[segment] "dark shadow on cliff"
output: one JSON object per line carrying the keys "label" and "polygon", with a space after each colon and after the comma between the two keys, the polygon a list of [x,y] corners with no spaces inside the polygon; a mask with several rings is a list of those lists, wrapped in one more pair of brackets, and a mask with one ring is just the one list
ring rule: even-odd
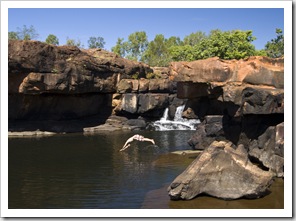
{"label": "dark shadow on cliff", "polygon": [[38,131],[47,131],[60,133],[83,132],[84,128],[97,126],[105,123],[108,118],[112,113],[112,95],[106,94],[102,95],[102,94],[65,95],[42,94],[43,95],[9,95],[9,111],[8,130],[12,132]]}

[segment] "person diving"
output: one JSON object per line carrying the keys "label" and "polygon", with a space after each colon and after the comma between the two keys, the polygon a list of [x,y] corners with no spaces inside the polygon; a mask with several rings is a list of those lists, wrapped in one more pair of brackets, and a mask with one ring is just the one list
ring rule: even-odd
{"label": "person diving", "polygon": [[126,141],[124,145],[119,151],[122,151],[128,148],[129,147],[131,142],[135,140],[137,140],[143,142],[145,141],[153,143],[153,145],[155,145],[155,141],[154,140],[149,138],[145,138],[144,136],[137,134],[131,137]]}

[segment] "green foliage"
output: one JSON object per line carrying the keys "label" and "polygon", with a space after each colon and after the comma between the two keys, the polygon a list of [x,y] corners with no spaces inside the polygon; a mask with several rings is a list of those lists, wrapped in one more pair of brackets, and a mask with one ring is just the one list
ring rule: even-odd
{"label": "green foliage", "polygon": [[166,58],[166,51],[167,49],[165,45],[165,40],[164,35],[160,34],[159,34],[155,36],[154,40],[149,43],[148,47],[143,56],[143,61],[151,66],[162,66],[166,64],[165,60]]}
{"label": "green foliage", "polygon": [[59,45],[59,40],[55,35],[51,34],[49,34],[45,41],[47,44],[58,45]]}
{"label": "green foliage", "polygon": [[172,56],[170,50],[171,47],[177,46],[182,44],[182,41],[177,37],[173,36],[168,39],[165,38],[163,34],[159,34],[155,36],[154,40],[149,43],[147,49],[143,55],[142,61],[143,61],[151,66],[168,66],[169,62],[173,61],[172,60]]}
{"label": "green foliage", "polygon": [[264,50],[256,50],[254,55],[257,56],[267,56],[267,52],[263,49]]}
{"label": "green foliage", "polygon": [[13,32],[8,32],[8,39],[13,40],[19,40],[19,36],[18,36],[17,32],[15,32],[11,31]]}
{"label": "green foliage", "polygon": [[66,44],[68,46],[76,46],[80,48],[84,46],[82,45],[80,40],[78,39],[77,41],[73,39],[71,39],[67,37]]}
{"label": "green foliage", "polygon": [[[255,48],[252,43],[256,38],[252,35],[252,31],[246,31],[236,30],[230,31],[212,30],[209,35],[210,36],[205,36],[203,33],[197,32],[198,34],[194,35],[192,34],[184,38],[187,43],[181,46],[173,47],[170,49],[173,61],[181,61],[179,60],[190,61],[200,59],[205,59],[211,57],[218,57],[222,59],[239,59],[247,57],[255,54]],[[195,41],[192,40],[195,39]]]}
{"label": "green foliage", "polygon": [[155,72],[146,73],[146,78],[149,79],[157,79],[161,78],[161,73],[158,71],[153,71]]}
{"label": "green foliage", "polygon": [[23,25],[23,28],[20,28],[18,27],[16,32],[8,32],[8,37],[9,39],[20,40],[30,40],[37,39],[39,35],[38,34],[35,29],[32,25],[29,28],[25,25]]}
{"label": "green foliage", "polygon": [[141,31],[139,32],[135,32],[129,35],[128,37],[128,41],[124,42],[123,40],[125,39],[121,38],[118,38],[118,40],[115,46],[111,50],[119,55],[127,58],[131,60],[133,60],[140,61],[142,57],[143,52],[146,50],[148,43],[148,39],[146,33],[147,32]]}
{"label": "green foliage", "polygon": [[255,47],[252,43],[256,38],[252,35],[252,31],[244,31],[237,30],[233,31],[229,31],[225,32],[218,31],[214,33],[210,36],[210,39],[213,39],[214,43],[215,44],[211,45],[210,54],[212,54],[212,56],[218,56],[219,58],[226,59],[240,59],[244,58],[248,56],[254,55],[255,51]]}
{"label": "green foliage", "polygon": [[39,35],[36,31],[34,27],[31,25],[29,28],[25,25],[24,24],[22,29],[18,27],[17,29],[18,31],[17,30],[17,34],[19,38],[19,39],[24,40],[30,40],[37,39]]}
{"label": "green foliage", "polygon": [[202,40],[206,38],[206,34],[204,32],[198,31],[199,32],[192,33],[189,35],[184,37],[184,41],[183,39],[184,45],[188,45],[193,46],[199,44],[201,41]]}
{"label": "green foliage", "polygon": [[138,79],[139,77],[139,72],[134,73],[131,77],[133,79]]}
{"label": "green foliage", "polygon": [[172,61],[193,61],[195,59],[194,54],[194,48],[192,46],[188,45],[183,45],[185,46],[171,46],[169,50],[171,55]]}
{"label": "green foliage", "polygon": [[148,39],[146,33],[147,32],[142,31],[140,32],[135,32],[128,36],[128,40],[127,49],[129,54],[128,56],[133,59],[138,61],[141,59],[142,53],[146,50],[148,43]]}
{"label": "green foliage", "polygon": [[268,41],[266,45],[265,46],[265,50],[267,54],[267,56],[274,58],[282,57],[284,54],[284,35],[282,34],[282,30],[277,28],[276,31],[277,36],[276,38],[271,40],[271,42]]}
{"label": "green foliage", "polygon": [[118,38],[115,46],[111,48],[111,51],[117,54],[122,57],[124,57],[126,52],[126,47],[124,41],[124,39],[122,38]]}
{"label": "green foliage", "polygon": [[104,48],[105,42],[103,37],[90,37],[88,41],[88,47],[91,48]]}

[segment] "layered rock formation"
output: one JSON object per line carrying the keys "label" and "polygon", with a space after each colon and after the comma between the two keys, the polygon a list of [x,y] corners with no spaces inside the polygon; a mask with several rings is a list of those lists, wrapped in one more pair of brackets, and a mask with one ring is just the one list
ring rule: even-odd
{"label": "layered rock formation", "polygon": [[284,177],[284,60],[261,57],[251,57],[244,60],[238,60],[225,61],[217,58],[188,62],[176,62],[171,64],[170,72],[177,84],[177,94],[179,98],[188,99],[187,106],[183,114],[189,118],[199,118],[203,121],[197,128],[196,132],[188,142],[192,148],[204,150],[202,154],[181,174],[173,181],[168,189],[171,199],[191,199],[202,193],[225,199],[236,199],[242,197],[256,198],[265,194],[274,177]]}
{"label": "layered rock formation", "polygon": [[[118,129],[134,129],[146,127],[145,118],[156,118],[160,117],[164,109],[171,104],[172,108],[179,99],[175,98],[176,84],[168,79],[168,68],[151,68],[145,64],[122,58],[113,53],[98,49],[85,50],[70,46],[55,46],[35,41],[23,41],[9,40],[8,64],[9,68],[8,78],[9,82],[8,90],[9,102],[9,131],[43,130],[57,132],[76,132],[80,131],[91,132],[103,129],[111,130]],[[118,114],[122,117],[114,117]]]}
{"label": "layered rock formation", "polygon": [[248,153],[251,160],[270,170],[275,176],[282,177],[284,176],[284,97],[284,58],[274,59],[263,57],[251,57],[244,60],[233,60],[227,61],[215,58],[190,62],[176,62],[171,64],[170,71],[177,83],[177,93],[179,98],[188,99],[187,105],[183,115],[189,118],[199,118],[203,121],[197,128],[196,132],[188,142],[193,149],[204,149],[210,145],[213,141],[230,141],[237,145],[243,145]]}

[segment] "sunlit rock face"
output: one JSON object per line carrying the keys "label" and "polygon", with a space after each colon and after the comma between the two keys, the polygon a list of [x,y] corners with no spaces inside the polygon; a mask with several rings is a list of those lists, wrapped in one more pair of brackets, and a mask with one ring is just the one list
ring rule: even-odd
{"label": "sunlit rock face", "polygon": [[254,85],[264,85],[282,89],[284,86],[284,59],[280,58],[276,59],[259,56],[253,56],[246,59],[236,60],[224,60],[217,57],[189,62],[172,62],[170,66],[170,74],[174,77],[174,81],[181,82],[206,83],[219,82],[224,84],[234,82],[239,82]]}
{"label": "sunlit rock face", "polygon": [[184,111],[184,115],[190,118],[199,118],[202,122],[197,127],[197,131],[188,142],[193,149],[205,149],[214,141],[231,141],[236,145],[243,144],[245,148],[253,159],[261,163],[272,171],[276,176],[281,177],[285,174],[283,173],[284,165],[284,157],[283,153],[284,145],[283,129],[284,115],[284,58],[279,58],[275,59],[258,56],[254,56],[246,59],[236,60],[224,60],[217,58],[212,58],[188,62],[173,62],[170,66],[170,72],[171,76],[177,83],[177,97],[188,100]]}
{"label": "sunlit rock face", "polygon": [[176,200],[189,200],[201,194],[207,194],[218,198],[227,199],[237,199],[242,197],[251,198],[258,198],[265,195],[273,180],[273,175],[271,172],[262,170],[248,159],[248,154],[243,145],[237,147],[230,142],[219,141],[215,141],[207,148],[188,166],[186,170],[182,173],[172,182],[168,188],[168,192],[171,199]]}

